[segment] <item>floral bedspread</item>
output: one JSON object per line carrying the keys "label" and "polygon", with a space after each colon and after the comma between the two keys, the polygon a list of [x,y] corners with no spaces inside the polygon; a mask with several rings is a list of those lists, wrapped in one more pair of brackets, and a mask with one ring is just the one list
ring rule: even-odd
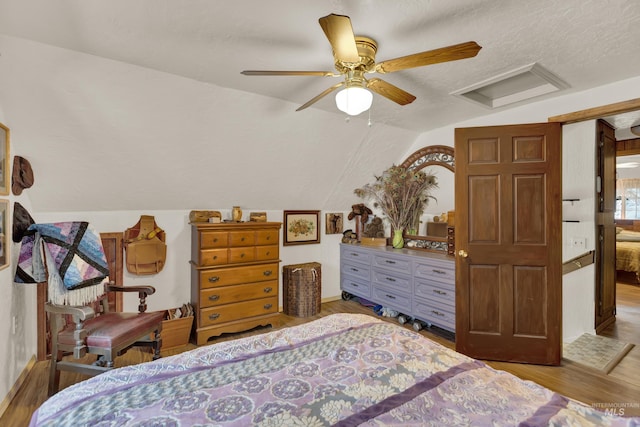
{"label": "floral bedspread", "polygon": [[416,426],[477,425],[481,426],[546,425],[638,425],[640,419],[613,417],[568,399],[532,382],[524,381],[446,348],[404,327],[365,315],[335,314],[300,326],[198,348],[181,354],[138,365],[113,370],[63,390],[46,401],[33,415],[30,426],[322,426],[389,425]]}

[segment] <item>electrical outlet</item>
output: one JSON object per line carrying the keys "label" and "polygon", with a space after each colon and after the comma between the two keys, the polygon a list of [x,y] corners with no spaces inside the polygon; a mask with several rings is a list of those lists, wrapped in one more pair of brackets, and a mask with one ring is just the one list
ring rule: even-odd
{"label": "electrical outlet", "polygon": [[570,239],[570,243],[571,247],[585,250],[586,248],[586,238],[582,237],[573,237]]}

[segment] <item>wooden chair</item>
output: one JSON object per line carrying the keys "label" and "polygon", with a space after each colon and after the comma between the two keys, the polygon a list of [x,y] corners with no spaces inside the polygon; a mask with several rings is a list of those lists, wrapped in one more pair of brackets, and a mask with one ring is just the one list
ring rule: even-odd
{"label": "wooden chair", "polygon": [[[55,394],[59,387],[60,371],[65,370],[93,376],[114,368],[114,358],[124,353],[132,346],[151,346],[154,352],[153,359],[159,359],[162,342],[161,334],[164,312],[146,313],[146,297],[156,292],[152,286],[116,286],[111,282],[105,285],[105,291],[118,292],[138,292],[140,301],[137,313],[109,312],[106,294],[97,305],[101,307],[98,311],[89,306],[68,306],[45,303],[45,311],[49,313],[52,338],[52,348],[48,392],[49,396]],[[77,359],[84,357],[87,353],[98,355],[98,359],[92,364],[61,360],[65,354],[71,354]]]}

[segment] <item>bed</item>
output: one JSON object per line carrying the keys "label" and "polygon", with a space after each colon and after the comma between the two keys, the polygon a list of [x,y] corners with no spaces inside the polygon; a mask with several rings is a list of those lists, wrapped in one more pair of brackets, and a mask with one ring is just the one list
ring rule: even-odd
{"label": "bed", "polygon": [[30,426],[250,426],[354,426],[501,425],[638,425],[640,418],[615,417],[564,397],[532,382],[525,381],[446,348],[405,327],[362,314],[334,314],[302,325],[195,349],[175,356],[113,370],[64,389],[44,403],[33,415]]}
{"label": "bed", "polygon": [[616,240],[616,270],[621,271],[630,272],[634,274],[637,281],[640,281],[640,232],[618,228],[617,227]]}

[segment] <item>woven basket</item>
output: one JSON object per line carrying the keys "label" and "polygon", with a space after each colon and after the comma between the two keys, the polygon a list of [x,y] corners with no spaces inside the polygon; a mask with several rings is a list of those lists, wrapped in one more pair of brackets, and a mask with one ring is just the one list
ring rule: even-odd
{"label": "woven basket", "polygon": [[321,264],[316,262],[308,263],[283,266],[283,310],[285,314],[297,317],[306,317],[315,315],[321,310]]}

